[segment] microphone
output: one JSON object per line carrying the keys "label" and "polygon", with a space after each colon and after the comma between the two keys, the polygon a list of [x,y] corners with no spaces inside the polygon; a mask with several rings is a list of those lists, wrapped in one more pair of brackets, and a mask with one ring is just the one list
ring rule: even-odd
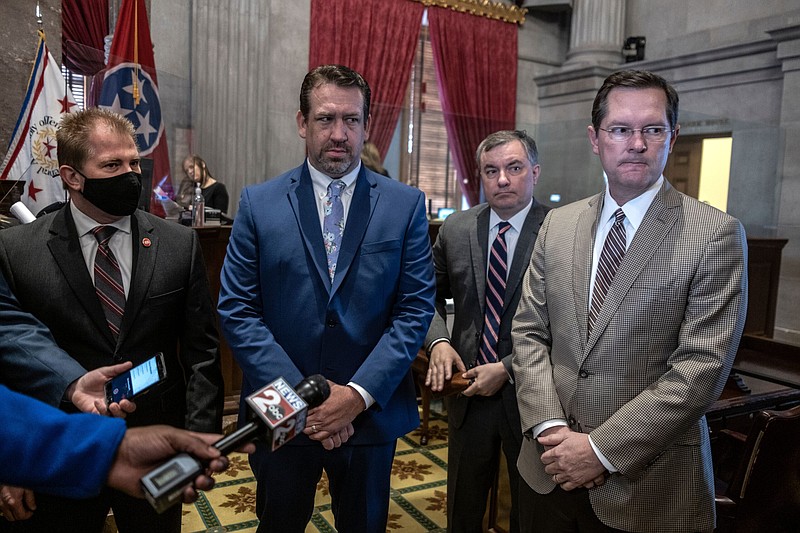
{"label": "microphone", "polygon": [[[227,455],[244,445],[258,438],[264,441],[270,451],[274,451],[304,430],[308,408],[318,406],[330,396],[330,388],[328,382],[322,375],[317,374],[306,378],[293,388],[281,377],[245,398],[248,408],[250,422],[213,444],[223,455]],[[161,513],[179,501],[184,488],[192,483],[195,477],[204,471],[205,465],[187,453],[181,453],[142,477],[140,481],[146,498],[157,512]]]}

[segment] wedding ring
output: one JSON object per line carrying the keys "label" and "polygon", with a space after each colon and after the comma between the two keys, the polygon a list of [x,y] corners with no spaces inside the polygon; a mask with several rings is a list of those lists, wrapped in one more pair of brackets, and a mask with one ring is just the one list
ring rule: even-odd
{"label": "wedding ring", "polygon": [[314,433],[318,432],[317,431],[316,425],[312,425],[312,432]]}

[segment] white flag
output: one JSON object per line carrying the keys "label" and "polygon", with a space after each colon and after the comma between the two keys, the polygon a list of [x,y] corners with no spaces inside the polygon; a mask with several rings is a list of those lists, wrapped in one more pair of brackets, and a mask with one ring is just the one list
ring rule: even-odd
{"label": "white flag", "polygon": [[21,195],[22,202],[35,214],[52,203],[67,200],[59,174],[56,145],[56,129],[62,114],[73,111],[77,106],[54,59],[47,49],[43,32],[40,32],[37,53],[23,105],[12,136],[8,151],[0,166],[0,179],[25,181],[24,191]]}

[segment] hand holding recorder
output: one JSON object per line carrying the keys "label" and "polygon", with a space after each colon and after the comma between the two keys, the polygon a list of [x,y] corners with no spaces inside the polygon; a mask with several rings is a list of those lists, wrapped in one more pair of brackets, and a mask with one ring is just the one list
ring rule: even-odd
{"label": "hand holding recorder", "polygon": [[[293,389],[283,378],[279,378],[246,398],[252,420],[244,426],[213,444],[224,456],[258,438],[265,442],[272,452],[302,432],[305,427],[308,407],[316,407],[326,400],[330,394],[330,386],[324,377],[318,374],[305,379]],[[141,484],[146,497],[157,512],[163,512],[179,501],[186,488],[207,467],[190,455],[183,452],[141,478]]]}

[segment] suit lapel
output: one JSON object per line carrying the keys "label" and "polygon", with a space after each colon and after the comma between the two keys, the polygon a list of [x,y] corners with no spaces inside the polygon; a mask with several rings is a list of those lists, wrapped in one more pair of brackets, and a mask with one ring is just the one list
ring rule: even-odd
{"label": "suit lapel", "polygon": [[598,220],[602,207],[603,194],[602,193],[590,199],[587,208],[580,213],[577,224],[574,244],[575,248],[573,252],[574,262],[573,269],[574,305],[576,312],[576,321],[578,325],[581,344],[584,345],[587,338],[588,324],[588,309],[590,298],[589,291],[594,241]]}
{"label": "suit lapel", "polygon": [[606,299],[590,336],[586,351],[590,350],[619,308],[629,290],[659,248],[677,219],[681,202],[679,195],[665,179],[664,184],[655,197],[647,211],[621,263],[607,294]]}
{"label": "suit lapel", "polygon": [[105,316],[87,268],[70,210],[70,206],[66,204],[54,217],[50,229],[50,237],[47,243],[49,250],[76,299],[85,310],[91,321],[112,347],[115,343],[112,334],[106,322]]}
{"label": "suit lapel", "polygon": [[288,197],[294,211],[303,241],[308,253],[312,257],[318,273],[326,287],[330,288],[331,282],[328,273],[327,263],[317,205],[309,172],[305,162],[291,179]]}
{"label": "suit lapel", "polygon": [[377,184],[372,177],[367,175],[365,167],[362,164],[355,186],[350,206],[348,212],[340,251],[337,261],[337,266],[331,290],[331,296],[335,293],[349,270],[363,240],[368,224],[380,195],[377,189]]}
{"label": "suit lapel", "polygon": [[529,259],[540,228],[544,219],[545,213],[539,204],[534,199],[530,210],[524,221],[521,231],[518,237],[513,259],[511,263],[511,268],[507,276],[505,295],[504,299],[503,314],[507,311],[512,298],[510,296],[516,292],[529,265]]}
{"label": "suit lapel", "polygon": [[471,256],[471,263],[473,267],[474,285],[477,291],[478,301],[481,307],[481,315],[485,314],[485,295],[487,271],[487,261],[489,246],[488,240],[489,232],[490,209],[487,204],[477,215],[477,223],[473,225],[470,230],[470,237],[469,248]]}
{"label": "suit lapel", "polygon": [[[155,270],[155,265],[159,242],[158,236],[154,234],[154,228],[144,216],[137,211],[131,218],[132,259],[132,268],[129,292],[120,330],[119,341],[122,342],[141,311]],[[142,243],[147,238],[150,244],[146,248]]]}

